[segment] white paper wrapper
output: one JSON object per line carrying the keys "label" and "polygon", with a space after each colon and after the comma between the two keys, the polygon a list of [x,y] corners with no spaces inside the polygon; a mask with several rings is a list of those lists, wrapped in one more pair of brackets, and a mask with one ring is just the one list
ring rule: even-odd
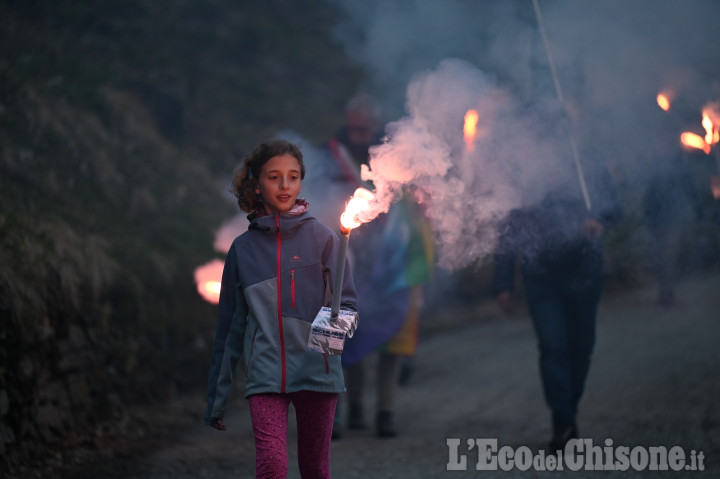
{"label": "white paper wrapper", "polygon": [[358,319],[358,314],[353,311],[340,309],[337,320],[331,320],[331,308],[327,307],[323,307],[318,313],[312,324],[308,344],[309,349],[323,353],[333,355],[338,355],[342,353],[344,346],[345,337],[352,337],[357,327]]}

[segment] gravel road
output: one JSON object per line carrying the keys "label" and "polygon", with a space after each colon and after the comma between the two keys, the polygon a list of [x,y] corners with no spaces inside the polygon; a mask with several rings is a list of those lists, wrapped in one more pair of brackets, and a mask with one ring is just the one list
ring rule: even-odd
{"label": "gravel road", "polygon": [[[537,453],[549,439],[549,414],[542,400],[535,339],[529,319],[523,310],[508,318],[493,312],[494,304],[485,302],[462,314],[470,318],[437,328],[420,339],[415,372],[408,384],[399,390],[397,419],[400,435],[392,439],[375,438],[372,430],[347,432],[331,445],[332,475],[337,478],[526,477],[605,477],[610,476],[645,477],[653,471],[602,472],[568,471],[475,471],[479,449],[467,449],[468,438],[496,438],[499,446],[526,447]],[[678,286],[678,305],[670,311],[655,306],[653,287],[606,294],[600,306],[596,351],[579,418],[580,435],[602,446],[609,437],[617,447],[681,446],[687,455],[703,453],[705,472],[685,471],[664,473],[676,477],[720,477],[720,274],[686,280]],[[121,478],[166,479],[206,478],[213,479],[254,477],[254,448],[246,403],[239,387],[226,422],[228,430],[221,433],[201,424],[202,397],[198,399],[196,412],[179,414],[175,427],[148,436],[124,452],[64,471],[63,478]],[[467,471],[446,471],[450,455],[447,438],[459,438],[458,453],[466,456]],[[295,428],[290,427],[290,478],[298,478],[295,451]],[[367,391],[367,408],[372,412],[374,390]]]}

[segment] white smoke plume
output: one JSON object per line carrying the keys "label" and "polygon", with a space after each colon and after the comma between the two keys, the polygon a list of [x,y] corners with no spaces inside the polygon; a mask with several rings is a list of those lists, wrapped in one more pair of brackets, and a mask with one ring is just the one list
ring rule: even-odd
{"label": "white smoke plume", "polygon": [[[573,174],[572,165],[561,160],[565,155],[566,140],[539,126],[538,119],[521,110],[508,93],[497,87],[493,80],[465,61],[448,58],[435,69],[418,75],[408,87],[407,102],[408,115],[388,125],[384,143],[370,149],[370,168],[363,168],[362,178],[375,186],[376,201],[370,218],[387,211],[392,203],[405,190],[411,192],[423,206],[437,237],[439,265],[449,268],[461,267],[484,257],[493,250],[497,236],[496,225],[511,209],[539,200],[549,188],[565,181]],[[473,151],[465,146],[463,134],[463,119],[469,108],[479,111],[478,133]]]}
{"label": "white smoke plume", "polygon": [[[347,14],[337,28],[337,38],[347,46],[348,53],[368,67],[373,82],[365,87],[383,100],[387,112],[401,111],[401,119],[388,125],[386,143],[374,149],[366,177],[374,182],[379,198],[378,210],[383,210],[403,187],[412,190],[425,205],[439,239],[440,262],[447,266],[461,266],[490,252],[495,241],[494,226],[512,208],[538,201],[557,183],[578,182],[576,170],[569,160],[569,137],[576,138],[580,159],[590,183],[595,165],[608,165],[625,187],[642,189],[652,175],[673,174],[672,156],[680,152],[679,134],[688,128],[701,131],[699,114],[704,106],[720,99],[720,28],[720,2],[705,0],[606,0],[539,0],[556,70],[566,104],[560,106],[531,0],[484,2],[418,0],[358,2],[335,0]],[[482,134],[472,155],[462,149],[462,117],[469,107],[479,110]],[[670,92],[673,104],[670,112],[662,112],[655,102],[660,91]],[[406,90],[406,105],[396,106]]]}
{"label": "white smoke plume", "polygon": [[[627,155],[622,162],[630,175],[642,175],[649,167],[635,160],[644,153],[648,141],[637,139],[657,134],[658,122],[674,121],[677,131],[684,125],[697,123],[696,115],[707,102],[720,100],[720,56],[717,52],[720,41],[720,2],[709,0],[603,0],[538,0],[560,83],[565,97],[581,120],[577,133],[581,147],[594,148],[600,145],[607,156]],[[531,0],[510,0],[499,2],[482,2],[418,0],[354,2],[350,0],[334,0],[348,13],[336,29],[338,39],[346,45],[349,54],[364,64],[373,75],[372,85],[367,86],[385,101],[388,113],[401,110],[405,87],[418,72],[433,68],[445,58],[463,58],[493,78],[519,102],[557,98]],[[662,90],[673,92],[674,102],[672,112],[660,121],[656,117],[655,95]]]}

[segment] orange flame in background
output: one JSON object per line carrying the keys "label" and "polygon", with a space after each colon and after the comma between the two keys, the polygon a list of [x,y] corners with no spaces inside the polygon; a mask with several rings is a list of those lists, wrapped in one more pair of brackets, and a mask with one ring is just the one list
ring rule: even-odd
{"label": "orange flame in background", "polygon": [[691,132],[685,132],[681,134],[681,143],[684,145],[689,147],[703,150],[706,154],[710,154],[713,145],[720,142],[720,133],[717,128],[713,123],[707,110],[703,110],[702,125],[706,133],[704,137]]}
{"label": "orange flame in background", "polygon": [[375,199],[375,195],[370,191],[364,188],[357,188],[347,205],[344,212],[341,214],[340,221],[343,228],[347,230],[357,227],[373,219],[372,217],[368,218],[367,215],[371,209],[371,202]]}
{"label": "orange flame in background", "polygon": [[196,268],[194,274],[197,290],[201,297],[207,301],[214,304],[218,304],[221,286],[221,282],[224,265],[223,261],[216,259]]}
{"label": "orange flame in background", "polygon": [[694,133],[690,132],[683,132],[681,135],[681,143],[684,145],[689,147],[703,150],[707,154],[709,154],[711,150],[710,145],[706,143],[704,138]]}
{"label": "orange flame in background", "polygon": [[479,118],[479,113],[475,110],[471,109],[466,112],[464,119],[464,137],[467,151],[470,152],[474,151],[474,143],[477,131],[477,125]]}
{"label": "orange flame in background", "polygon": [[669,111],[670,107],[671,106],[669,97],[665,94],[660,92],[657,96],[657,103],[660,108],[665,111]]}
{"label": "orange flame in background", "polygon": [[702,124],[706,132],[705,139],[704,141],[709,145],[710,145],[720,142],[720,132],[714,127],[713,123],[708,114],[707,111],[703,111],[703,115]]}

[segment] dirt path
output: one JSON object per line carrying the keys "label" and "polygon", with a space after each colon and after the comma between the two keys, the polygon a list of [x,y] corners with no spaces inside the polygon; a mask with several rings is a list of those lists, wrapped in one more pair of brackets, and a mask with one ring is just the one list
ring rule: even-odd
{"label": "dirt path", "polygon": [[[333,442],[331,454],[334,478],[419,478],[489,476],[555,477],[559,474],[596,478],[616,474],[608,472],[533,472],[476,472],[477,450],[468,452],[466,445],[469,438],[497,438],[500,446],[527,446],[535,452],[544,446],[549,436],[548,414],[542,399],[535,340],[529,319],[522,312],[512,318],[483,319],[422,337],[416,363],[416,371],[409,384],[399,390],[397,419],[401,435],[393,439],[376,439],[371,431],[346,431],[342,439]],[[652,288],[608,295],[601,304],[595,356],[579,418],[581,435],[601,445],[610,437],[616,446],[681,446],[689,454],[691,450],[704,452],[705,472],[677,472],[672,477],[720,476],[720,275],[685,281],[678,288],[679,305],[671,312],[654,306]],[[238,389],[235,404],[226,420],[228,431],[221,433],[201,424],[199,415],[178,417],[177,421],[186,423],[177,434],[151,437],[133,452],[69,471],[63,477],[84,478],[94,477],[164,479],[254,477],[254,451],[248,411]],[[446,438],[460,438],[459,452],[467,454],[468,471],[445,471],[450,456]],[[295,456],[294,428],[290,428],[291,462],[289,478],[298,478]],[[373,391],[367,391],[367,409],[373,412]],[[622,474],[631,478],[650,474],[630,471]]]}

